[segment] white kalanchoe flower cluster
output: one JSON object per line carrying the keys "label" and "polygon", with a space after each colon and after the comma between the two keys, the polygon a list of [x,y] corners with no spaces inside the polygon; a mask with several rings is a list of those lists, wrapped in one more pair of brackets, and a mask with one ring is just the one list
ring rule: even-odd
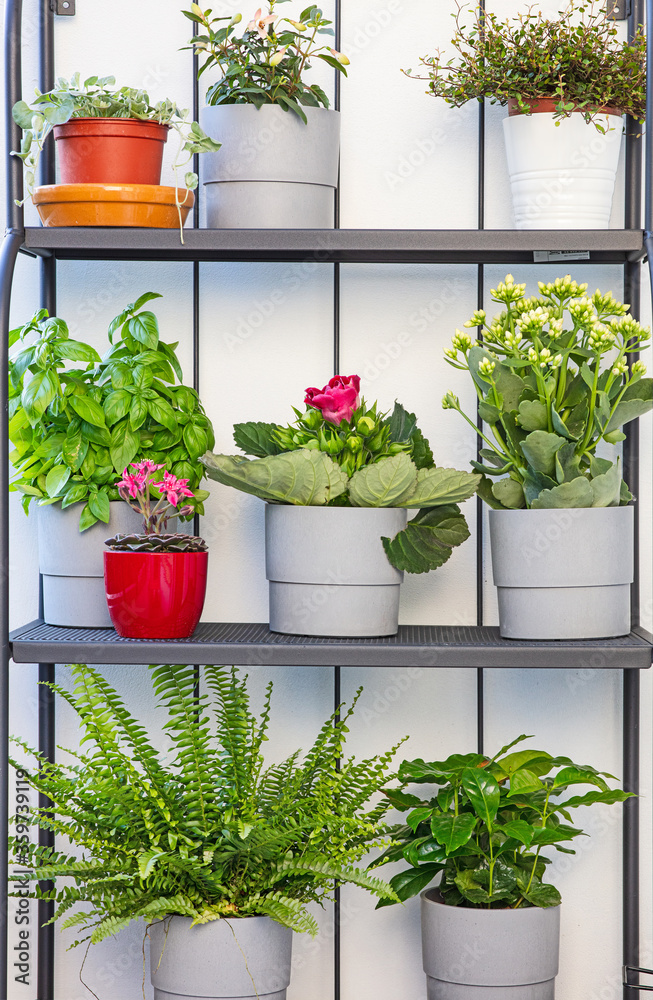
{"label": "white kalanchoe flower cluster", "polygon": [[452,348],[445,350],[445,356],[453,360],[457,360],[459,351],[466,355],[474,344],[476,343],[468,333],[457,329],[452,341]]}
{"label": "white kalanchoe flower cluster", "polygon": [[546,323],[549,321],[549,312],[544,307],[540,306],[523,314],[518,322],[523,336],[539,336],[542,332]]}
{"label": "white kalanchoe flower cluster", "polygon": [[557,278],[551,283],[538,282],[538,288],[542,294],[553,296],[557,298],[566,298],[583,295],[588,287],[587,283],[579,284],[571,279],[571,275],[567,275],[563,278]]}
{"label": "white kalanchoe flower cluster", "polygon": [[464,323],[464,328],[475,328],[484,326],[486,318],[486,312],[483,310],[476,310],[468,321]]}
{"label": "white kalanchoe flower cluster", "polygon": [[499,283],[496,289],[491,289],[491,295],[494,300],[503,302],[507,304],[522,298],[526,287],[526,283],[520,284],[515,284],[514,278],[511,274],[507,274],[504,282]]}
{"label": "white kalanchoe flower cluster", "polygon": [[614,299],[612,292],[609,292],[603,295],[598,288],[592,297],[592,301],[597,313],[609,316],[617,315],[622,316],[626,314],[629,308],[629,305],[621,303]]}
{"label": "white kalanchoe flower cluster", "polygon": [[596,315],[594,306],[591,300],[585,297],[581,297],[569,303],[568,308],[570,314],[576,323],[580,325],[589,325],[596,321]]}
{"label": "white kalanchoe flower cluster", "polygon": [[442,409],[459,409],[460,405],[459,400],[457,396],[451,392],[447,392],[444,396],[442,400]]}
{"label": "white kalanchoe flower cluster", "polygon": [[637,379],[641,378],[647,374],[647,368],[645,364],[641,360],[637,360],[633,365],[631,371],[633,377]]}
{"label": "white kalanchoe flower cluster", "polygon": [[492,375],[496,366],[496,361],[492,360],[489,358],[485,358],[480,362],[478,370],[480,375],[488,380]]}
{"label": "white kalanchoe flower cluster", "polygon": [[628,370],[628,365],[625,359],[622,359],[614,365],[612,369],[612,373],[614,376],[618,376],[627,374]]}
{"label": "white kalanchoe flower cluster", "polygon": [[651,336],[649,327],[644,327],[631,316],[624,316],[624,317],[612,323],[612,328],[616,334],[620,335],[625,342],[632,338],[636,338],[641,341],[647,341]]}

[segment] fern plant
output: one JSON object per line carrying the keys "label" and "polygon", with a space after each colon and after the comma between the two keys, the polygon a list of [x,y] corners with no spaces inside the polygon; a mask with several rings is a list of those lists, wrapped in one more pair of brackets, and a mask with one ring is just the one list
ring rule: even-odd
{"label": "fern plant", "polygon": [[[80,927],[81,935],[74,945],[99,942],[142,917],[149,922],[171,915],[188,916],[196,925],[227,917],[266,915],[295,930],[317,934],[317,923],[305,906],[329,897],[335,880],[357,884],[382,899],[397,900],[388,884],[355,867],[372,846],[387,845],[386,802],[371,806],[369,799],[385,786],[396,747],[382,755],[359,761],[343,756],[345,733],[360,691],[347,711],[326,721],[304,758],[298,750],[281,764],[265,767],[262,751],[270,720],[272,684],[268,685],[260,720],[252,714],[246,683],[233,668],[206,666],[205,680],[213,698],[195,693],[194,667],[181,665],[150,666],[159,709],[168,714],[163,726],[171,741],[171,752],[162,756],[153,746],[144,728],[97,670],[84,664],[73,665],[74,691],[48,685],[76,711],[83,735],[79,752],[69,751],[72,763],[48,762],[18,739],[13,740],[36,760],[34,770],[11,761],[27,773],[33,789],[46,795],[47,807],[34,809],[31,822],[68,839],[76,853],[67,853],[10,839],[10,848],[37,884],[29,898],[54,898],[56,905],[54,920],[63,919],[62,927]],[[54,880],[54,890],[43,887],[44,880]]]}

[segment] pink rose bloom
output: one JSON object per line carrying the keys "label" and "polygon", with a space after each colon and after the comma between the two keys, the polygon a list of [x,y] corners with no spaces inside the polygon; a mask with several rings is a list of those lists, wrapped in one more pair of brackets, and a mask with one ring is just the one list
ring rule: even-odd
{"label": "pink rose bloom", "polygon": [[350,421],[354,412],[360,406],[360,377],[356,375],[346,376],[337,376],[331,379],[323,389],[311,388],[306,388],[305,404],[321,411],[325,420],[338,426],[343,421]]}

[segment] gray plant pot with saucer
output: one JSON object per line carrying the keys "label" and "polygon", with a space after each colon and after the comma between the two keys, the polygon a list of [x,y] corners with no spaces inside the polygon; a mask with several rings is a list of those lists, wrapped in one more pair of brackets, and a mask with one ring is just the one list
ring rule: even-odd
{"label": "gray plant pot with saucer", "polygon": [[151,976],[155,1000],[258,1000],[285,1000],[291,972],[292,930],[265,916],[228,920],[222,919],[192,927],[190,918],[174,916],[155,923],[149,928]]}
{"label": "gray plant pot with saucer", "polygon": [[407,511],[401,508],[319,507],[266,504],[266,574],[269,581],[270,629],[277,633],[338,637],[376,637],[396,634],[398,627],[399,597],[403,574],[390,564],[383,548],[381,537],[393,537],[407,525]]}
{"label": "gray plant pot with saucer", "polygon": [[328,229],[334,226],[334,198],[338,180],[340,123],[339,112],[327,109],[306,107],[307,125],[295,113],[283,111],[278,105],[268,104],[258,109],[253,105],[229,105],[205,106],[201,111],[201,124],[206,133],[223,144],[217,153],[208,152],[202,155],[202,176],[207,228],[237,228]]}
{"label": "gray plant pot with saucer", "polygon": [[618,507],[496,511],[489,511],[490,536],[494,582],[497,587],[501,635],[506,638],[541,640],[609,638],[626,634],[631,630],[630,586],[634,578],[634,507]]}
{"label": "gray plant pot with saucer", "polygon": [[105,540],[119,532],[137,532],[142,530],[143,518],[122,501],[111,502],[109,523],[99,522],[83,532],[79,531],[80,504],[75,504],[63,510],[57,505],[37,507],[39,566],[43,579],[44,622],[53,625],[83,627],[112,627],[105,595],[103,558]]}
{"label": "gray plant pot with saucer", "polygon": [[427,1000],[554,1000],[555,983],[559,962],[560,906],[546,908],[530,907],[514,909],[478,909],[447,905],[442,900],[436,888],[421,893],[421,910],[423,965],[427,978]]}

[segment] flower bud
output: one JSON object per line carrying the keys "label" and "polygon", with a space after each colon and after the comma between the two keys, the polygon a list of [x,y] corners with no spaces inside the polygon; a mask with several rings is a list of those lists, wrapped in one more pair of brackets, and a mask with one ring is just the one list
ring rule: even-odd
{"label": "flower bud", "polygon": [[285,56],[288,47],[284,47],[276,52],[269,60],[269,64],[274,67],[280,64]]}
{"label": "flower bud", "polygon": [[203,17],[203,12],[201,8],[198,4],[193,2],[191,5],[191,11],[199,17]]}
{"label": "flower bud", "polygon": [[374,431],[376,424],[374,420],[368,416],[362,416],[358,421],[356,427],[358,433],[365,437],[369,435]]}
{"label": "flower bud", "polygon": [[287,21],[299,32],[306,32],[306,24],[288,18]]}
{"label": "flower bud", "polygon": [[329,50],[334,58],[342,65],[345,66],[350,65],[350,61],[348,57],[342,53],[341,53],[336,50],[331,48]]}
{"label": "flower bud", "polygon": [[346,440],[346,445],[349,450],[353,454],[358,454],[362,450],[363,446],[363,442],[361,438],[356,435],[350,435]]}
{"label": "flower bud", "polygon": [[242,20],[242,15],[241,13],[237,13],[231,20],[229,26],[233,26],[241,22]]}

